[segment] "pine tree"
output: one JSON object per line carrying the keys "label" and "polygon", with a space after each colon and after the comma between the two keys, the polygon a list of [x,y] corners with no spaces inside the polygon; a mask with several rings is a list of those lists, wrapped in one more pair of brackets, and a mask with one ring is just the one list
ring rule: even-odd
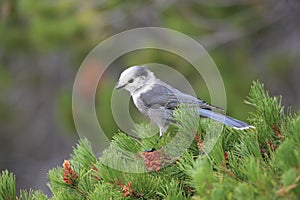
{"label": "pine tree", "polygon": [[[201,119],[199,124],[196,113],[183,106],[175,112],[175,119],[178,123],[170,128],[170,129],[157,144],[157,136],[143,137],[139,140],[131,137],[123,133],[119,133],[114,136],[109,148],[105,150],[100,158],[95,157],[89,141],[85,139],[81,139],[68,160],[64,161],[62,167],[58,167],[49,171],[49,181],[48,185],[52,193],[52,197],[48,197],[40,191],[27,191],[21,190],[19,197],[16,197],[15,176],[6,170],[0,175],[0,199],[8,200],[17,198],[22,200],[37,199],[69,200],[84,199],[165,199],[173,200],[182,199],[299,199],[300,195],[300,115],[292,115],[289,110],[285,111],[281,103],[281,97],[270,97],[260,82],[254,82],[246,102],[255,107],[255,111],[250,114],[249,121],[256,129],[245,131],[238,131],[231,128],[225,127],[217,138],[217,142],[212,147],[204,143],[209,131],[213,133],[220,130],[220,124],[212,123],[207,119]],[[168,145],[176,135],[182,141],[191,141],[188,135],[192,135],[192,144],[179,156],[177,150],[182,148],[185,144]],[[136,132],[139,136],[145,136],[149,131],[148,125],[142,124],[137,127]],[[121,171],[122,165],[140,172],[136,173],[130,171]],[[154,146],[157,150],[152,152],[142,151]]]}

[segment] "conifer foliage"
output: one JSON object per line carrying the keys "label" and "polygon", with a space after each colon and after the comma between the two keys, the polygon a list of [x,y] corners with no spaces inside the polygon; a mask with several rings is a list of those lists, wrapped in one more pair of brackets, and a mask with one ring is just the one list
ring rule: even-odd
{"label": "conifer foliage", "polygon": [[[163,147],[170,142],[180,127],[185,131],[190,131],[189,126],[197,122],[191,113],[187,114],[182,107],[174,114],[179,124],[170,128],[160,141],[156,143],[157,135],[138,140],[123,133],[116,134],[109,148],[105,150],[100,158],[94,156],[89,140],[81,139],[69,159],[64,161],[61,167],[50,170],[48,174],[49,180],[48,186],[53,194],[49,198],[40,191],[29,191],[21,190],[18,198],[16,194],[16,179],[14,175],[6,170],[1,173],[0,180],[0,198],[5,200],[16,199],[28,200],[33,199],[73,200],[86,199],[164,199],[172,200],[183,199],[299,199],[300,195],[300,116],[292,115],[281,106],[281,97],[270,97],[260,82],[254,82],[251,88],[247,103],[254,106],[255,110],[250,114],[249,121],[256,129],[245,131],[238,131],[231,128],[225,127],[211,151],[206,153],[204,141],[207,129],[211,124],[209,119],[201,119],[198,130],[193,133],[194,140],[180,157],[167,154],[167,150],[159,147]],[[122,163],[130,168],[138,169],[141,173],[125,172],[106,165],[108,161],[112,163]],[[145,135],[148,127],[142,124],[138,126],[136,132],[141,135]],[[129,152],[128,156],[120,156],[120,151]],[[154,146],[156,150],[150,152],[143,151]]]}

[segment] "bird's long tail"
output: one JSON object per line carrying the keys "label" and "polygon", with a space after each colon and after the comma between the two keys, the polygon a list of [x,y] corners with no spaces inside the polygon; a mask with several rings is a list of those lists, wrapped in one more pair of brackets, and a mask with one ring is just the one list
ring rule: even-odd
{"label": "bird's long tail", "polygon": [[242,130],[248,129],[250,128],[254,128],[255,130],[255,127],[246,123],[228,116],[226,116],[222,114],[215,112],[211,110],[205,109],[200,108],[199,111],[200,116],[209,118],[222,123],[231,127],[235,129]]}

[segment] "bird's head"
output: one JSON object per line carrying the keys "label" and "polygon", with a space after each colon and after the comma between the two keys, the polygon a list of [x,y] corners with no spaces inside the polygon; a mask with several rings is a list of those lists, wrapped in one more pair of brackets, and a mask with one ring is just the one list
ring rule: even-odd
{"label": "bird's head", "polygon": [[155,79],[155,77],[153,73],[144,66],[133,66],[123,71],[120,76],[119,80],[116,86],[116,89],[124,88],[125,89],[131,93],[133,93],[137,90],[140,89],[151,82],[151,81]]}

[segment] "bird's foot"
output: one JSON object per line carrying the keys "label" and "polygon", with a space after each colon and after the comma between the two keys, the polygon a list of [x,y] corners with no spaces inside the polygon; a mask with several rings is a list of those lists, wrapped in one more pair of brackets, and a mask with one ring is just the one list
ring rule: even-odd
{"label": "bird's foot", "polygon": [[[156,150],[153,146],[152,148],[148,150],[144,150],[143,152],[154,152]],[[159,138],[156,139],[156,143],[157,145],[162,137],[162,133],[161,135],[160,133]]]}
{"label": "bird's foot", "polygon": [[153,146],[151,149],[145,150],[142,152],[154,152],[156,150]]}

